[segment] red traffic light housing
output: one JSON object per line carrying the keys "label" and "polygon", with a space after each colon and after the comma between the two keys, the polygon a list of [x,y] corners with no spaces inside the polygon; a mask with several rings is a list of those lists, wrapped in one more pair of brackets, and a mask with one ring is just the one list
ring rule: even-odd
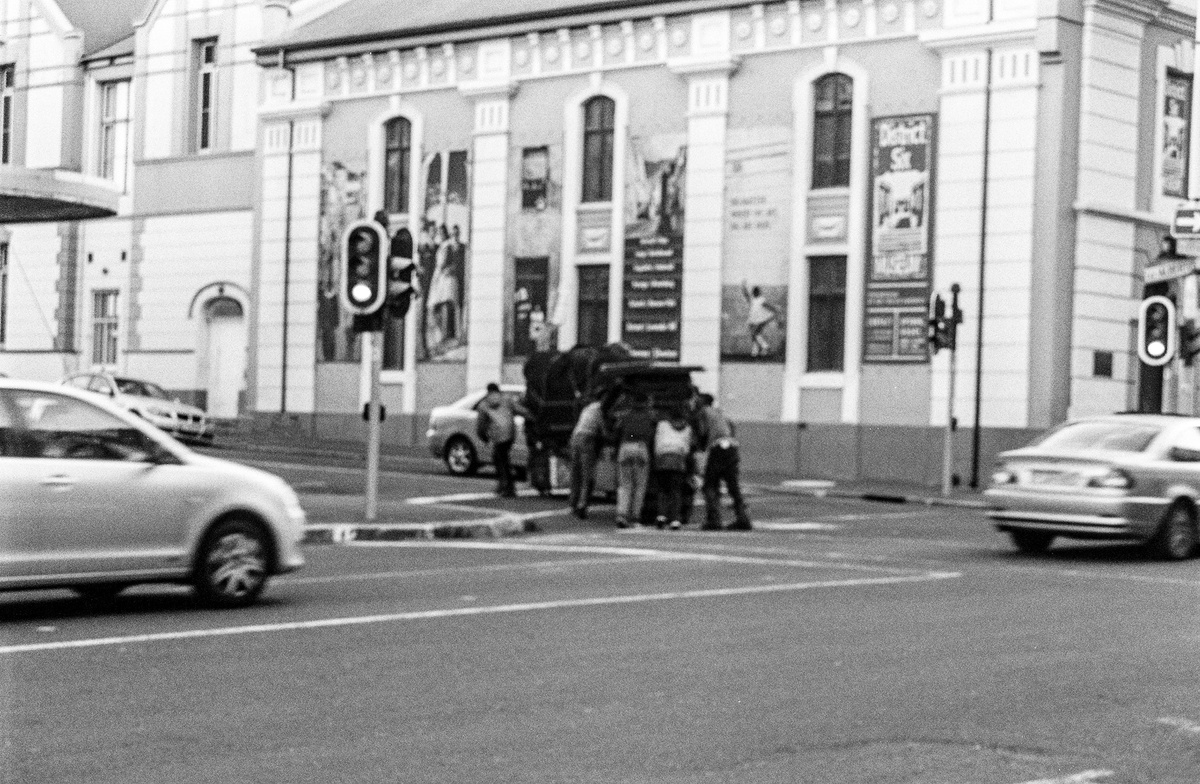
{"label": "red traffic light housing", "polygon": [[388,240],[386,230],[374,221],[361,220],[351,223],[345,230],[342,237],[343,273],[339,294],[343,308],[355,315],[369,315],[378,311],[384,304],[387,294],[387,260]]}
{"label": "red traffic light housing", "polygon": [[1178,329],[1176,323],[1176,311],[1174,303],[1167,296],[1155,295],[1143,300],[1139,308],[1137,339],[1138,356],[1143,363],[1152,366],[1164,366],[1174,358],[1177,349]]}

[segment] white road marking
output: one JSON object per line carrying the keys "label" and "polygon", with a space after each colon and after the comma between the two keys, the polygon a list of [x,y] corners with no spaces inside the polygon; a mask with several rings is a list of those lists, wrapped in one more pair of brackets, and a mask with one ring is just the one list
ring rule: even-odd
{"label": "white road marking", "polygon": [[795,520],[794,518],[780,518],[772,520],[754,521],[753,525],[756,530],[777,531],[832,531],[842,528],[837,524]]}
{"label": "white road marking", "polygon": [[1173,727],[1181,732],[1192,735],[1200,735],[1200,724],[1184,718],[1167,717],[1157,719],[1158,723]]}
{"label": "white road marking", "polygon": [[1113,771],[1105,770],[1091,770],[1061,777],[1051,778],[1025,782],[1022,784],[1088,784],[1113,775]]}
{"label": "white road marking", "polygon": [[467,607],[321,619],[317,620],[178,631],[54,642],[0,646],[0,655],[168,641],[370,625],[384,623],[588,607],[637,604],[663,601],[788,592],[826,588],[855,587],[891,584],[925,582],[953,577],[958,575],[928,573],[912,575],[804,582],[778,585],[761,585],[656,593],[557,600],[477,607]]}
{"label": "white road marking", "polygon": [[[435,496],[427,496],[413,497],[406,499],[405,503],[412,505],[452,504],[461,502],[494,499],[500,498],[493,492],[464,492],[459,493]],[[527,489],[516,492],[519,497],[535,497],[540,494],[535,490]]]}

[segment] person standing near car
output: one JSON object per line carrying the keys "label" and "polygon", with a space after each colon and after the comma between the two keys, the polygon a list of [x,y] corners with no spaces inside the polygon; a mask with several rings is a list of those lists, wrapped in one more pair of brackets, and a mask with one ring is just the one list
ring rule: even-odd
{"label": "person standing near car", "polygon": [[650,473],[656,422],[650,399],[643,393],[636,391],[628,396],[629,406],[620,417],[616,428],[618,475],[618,492],[616,516],[616,527],[625,528],[639,525]]}
{"label": "person standing near car", "polygon": [[493,460],[497,475],[497,494],[502,497],[515,497],[515,492],[510,454],[516,434],[515,415],[526,415],[526,410],[501,391],[499,385],[493,382],[488,384],[486,394],[478,409],[477,434],[484,442],[492,444]]}
{"label": "person standing near car", "polygon": [[714,405],[713,395],[705,393],[700,395],[701,410],[706,457],[704,470],[703,489],[706,505],[706,520],[703,530],[722,530],[720,501],[721,497],[721,484],[723,481],[734,505],[735,520],[726,530],[753,530],[740,489],[739,472],[739,450],[733,423]]}
{"label": "person standing near car", "polygon": [[597,453],[604,439],[604,415],[601,402],[597,400],[587,404],[581,412],[572,433],[570,441],[571,477],[570,494],[571,513],[580,520],[587,519],[589,502],[592,491]]}
{"label": "person standing near car", "polygon": [[694,446],[693,430],[682,408],[678,408],[656,423],[654,442],[654,468],[658,505],[657,523],[660,528],[665,527],[675,530],[682,528],[682,505],[683,485],[687,477],[687,469]]}

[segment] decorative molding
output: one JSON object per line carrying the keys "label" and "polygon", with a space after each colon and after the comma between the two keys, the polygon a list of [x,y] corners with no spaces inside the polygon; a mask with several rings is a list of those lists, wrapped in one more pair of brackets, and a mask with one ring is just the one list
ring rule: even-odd
{"label": "decorative molding", "polygon": [[1037,30],[1037,20],[1022,19],[1009,22],[994,22],[990,24],[969,26],[957,28],[926,30],[917,34],[918,40],[931,49],[939,51],[967,48],[976,48],[1020,42],[1025,43],[1033,43]]}
{"label": "decorative molding", "polygon": [[742,60],[741,56],[733,55],[729,55],[716,59],[706,59],[680,58],[667,61],[668,68],[673,72],[679,75],[693,75],[706,73],[732,75],[739,69]]}

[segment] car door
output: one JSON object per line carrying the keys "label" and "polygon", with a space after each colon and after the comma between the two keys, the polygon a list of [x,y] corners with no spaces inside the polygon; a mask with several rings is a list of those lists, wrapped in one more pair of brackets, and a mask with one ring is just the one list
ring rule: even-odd
{"label": "car door", "polygon": [[10,397],[23,419],[31,443],[25,463],[28,474],[23,486],[31,489],[32,506],[22,527],[33,526],[30,538],[34,552],[27,569],[45,576],[182,572],[189,512],[203,497],[187,485],[187,466],[174,462],[162,465],[149,459],[159,446],[146,434],[102,408],[71,396],[32,390],[10,390]]}
{"label": "car door", "polygon": [[39,474],[26,452],[27,440],[21,422],[6,390],[0,390],[0,585],[26,577],[34,571],[34,562],[37,558],[36,523],[39,495]]}

